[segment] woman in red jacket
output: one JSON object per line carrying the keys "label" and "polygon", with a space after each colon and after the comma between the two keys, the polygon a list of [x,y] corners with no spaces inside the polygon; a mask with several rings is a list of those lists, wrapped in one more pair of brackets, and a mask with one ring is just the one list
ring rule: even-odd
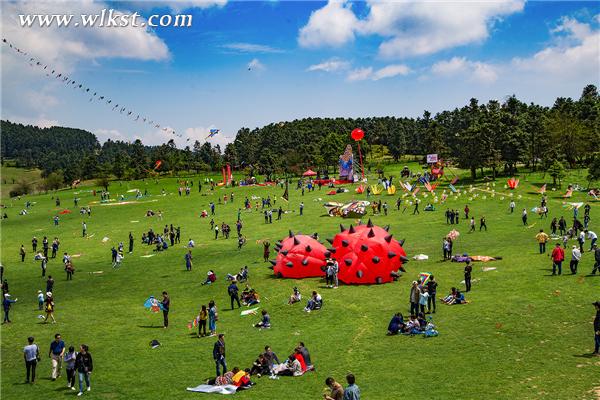
{"label": "woman in red jacket", "polygon": [[561,246],[560,243],[556,243],[556,245],[552,252],[551,256],[553,261],[553,270],[552,275],[556,275],[556,268],[558,268],[558,275],[561,275],[562,269],[562,263],[564,260],[564,251]]}

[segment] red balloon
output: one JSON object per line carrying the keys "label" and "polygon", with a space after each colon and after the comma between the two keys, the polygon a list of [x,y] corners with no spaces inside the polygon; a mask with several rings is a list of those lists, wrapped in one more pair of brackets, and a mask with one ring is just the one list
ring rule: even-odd
{"label": "red balloon", "polygon": [[364,132],[363,130],[359,128],[355,128],[351,133],[351,137],[356,141],[360,141],[364,136]]}

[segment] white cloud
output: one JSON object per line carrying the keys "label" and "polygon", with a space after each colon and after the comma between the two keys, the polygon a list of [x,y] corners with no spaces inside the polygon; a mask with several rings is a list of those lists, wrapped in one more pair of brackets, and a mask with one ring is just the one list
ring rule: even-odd
{"label": "white cloud", "polygon": [[193,8],[197,8],[204,9],[212,7],[222,7],[226,5],[228,1],[226,0],[169,0],[166,4],[172,11],[176,13],[189,9]]}
{"label": "white cloud", "polygon": [[597,81],[598,77],[600,54],[600,28],[593,29],[590,24],[583,23],[568,17],[564,17],[556,28],[551,31],[555,36],[555,44],[545,48],[528,58],[514,58],[511,65],[518,70],[551,76],[560,77],[561,79],[585,77],[591,81]]}
{"label": "white cloud", "polygon": [[381,79],[390,78],[400,75],[407,75],[412,71],[406,65],[400,64],[392,64],[394,65],[389,65],[375,71],[372,67],[358,68],[353,70],[348,73],[347,78],[348,81],[358,81],[370,79],[371,80],[376,81]]}
{"label": "white cloud", "polygon": [[335,57],[317,64],[312,65],[307,68],[307,71],[315,71],[334,72],[342,70],[346,70],[351,67],[349,62]]}
{"label": "white cloud", "polygon": [[97,129],[92,132],[97,136],[99,142],[102,143],[106,142],[109,138],[112,141],[126,141],[124,142],[132,141],[132,139],[126,136],[118,130],[114,129]]}
{"label": "white cloud", "polygon": [[300,29],[298,40],[301,47],[309,47],[331,46],[336,47],[347,43],[354,39],[354,26],[358,21],[351,9],[351,4],[343,1],[330,0],[327,5],[320,9],[312,12],[307,25]]}
{"label": "white cloud", "polygon": [[470,80],[482,83],[494,83],[498,78],[498,73],[499,67],[487,63],[475,61],[471,61],[463,57],[453,57],[452,59],[438,62],[431,67],[431,72],[436,75],[448,77],[457,76],[462,76]]}
{"label": "white cloud", "polygon": [[410,73],[410,69],[406,65],[400,64],[395,65],[389,65],[378,70],[373,74],[373,80],[378,80],[386,78],[390,78],[399,75],[406,75]]}
{"label": "white cloud", "polygon": [[307,25],[300,29],[299,44],[305,47],[340,46],[353,40],[356,35],[376,35],[382,38],[379,48],[380,57],[393,58],[425,55],[467,44],[481,42],[489,36],[490,27],[500,18],[523,10],[525,0],[479,1],[469,1],[464,3],[446,2],[384,2],[368,0],[369,13],[360,21],[345,2],[330,2],[322,8],[312,13]]}
{"label": "white cloud", "polygon": [[262,71],[266,69],[266,66],[262,63],[256,58],[254,58],[247,64],[247,68],[250,70],[258,71]]}
{"label": "white cloud", "polygon": [[281,53],[285,52],[281,49],[275,48],[270,46],[243,42],[236,43],[229,43],[222,46],[224,48],[237,51],[244,53]]}
{"label": "white cloud", "polygon": [[42,128],[48,128],[54,126],[60,126],[59,121],[54,119],[48,119],[43,113],[37,117],[31,118],[32,117],[12,116],[8,118],[11,122],[18,123],[25,125],[29,125],[36,126]]}
{"label": "white cloud", "polygon": [[372,77],[373,72],[373,68],[371,67],[366,67],[364,68],[358,68],[351,71],[349,73],[347,77],[348,82],[349,81],[357,81],[369,79],[371,77]]}

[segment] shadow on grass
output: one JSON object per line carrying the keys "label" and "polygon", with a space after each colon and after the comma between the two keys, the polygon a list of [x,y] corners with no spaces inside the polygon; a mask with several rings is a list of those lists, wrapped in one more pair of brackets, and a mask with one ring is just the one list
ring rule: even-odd
{"label": "shadow on grass", "polygon": [[574,354],[573,357],[581,358],[585,358],[589,359],[593,358],[597,358],[600,357],[596,354],[592,353],[584,353],[582,354]]}
{"label": "shadow on grass", "polygon": [[143,328],[162,328],[164,327],[160,325],[154,326],[156,325],[138,325],[138,327]]}

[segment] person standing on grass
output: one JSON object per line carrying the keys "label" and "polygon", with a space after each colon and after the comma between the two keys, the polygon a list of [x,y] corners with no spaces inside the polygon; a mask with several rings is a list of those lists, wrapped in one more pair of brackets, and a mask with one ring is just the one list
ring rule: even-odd
{"label": "person standing on grass", "polygon": [[481,231],[484,227],[486,232],[487,232],[487,228],[485,216],[482,216],[480,220],[480,222],[479,231]]}
{"label": "person standing on grass", "polygon": [[514,211],[516,205],[514,201],[515,200],[511,200],[509,204],[510,212],[511,214],[515,212]]}
{"label": "person standing on grass", "polygon": [[539,253],[543,255],[546,251],[546,244],[549,240],[549,236],[545,233],[544,233],[543,229],[540,229],[539,233],[535,237],[539,245]]}
{"label": "person standing on grass", "polygon": [[418,214],[420,214],[419,209],[419,204],[420,202],[418,198],[415,198],[415,204],[414,202],[415,207],[413,211],[413,215]]}
{"label": "person standing on grass", "polygon": [[86,237],[87,235],[87,225],[85,221],[83,222],[82,223],[82,237]]}
{"label": "person standing on grass", "polygon": [[37,249],[38,239],[35,237],[33,237],[32,240],[32,252],[35,253],[36,253]]}
{"label": "person standing on grass", "polygon": [[50,274],[46,282],[46,292],[52,292],[53,290],[54,280]]}
{"label": "person standing on grass", "polygon": [[418,314],[419,307],[418,303],[419,303],[420,292],[417,281],[413,281],[412,284],[409,297],[411,314]]}
{"label": "person standing on grass", "polygon": [[49,248],[48,241],[47,237],[44,236],[42,243],[43,253],[44,257],[47,258],[48,258],[48,250]]}
{"label": "person standing on grass", "polygon": [[438,284],[435,280],[435,279],[434,275],[430,275],[429,279],[427,283],[428,294],[429,294],[427,301],[428,313],[435,313],[436,311],[436,293]]}
{"label": "person standing on grass", "polygon": [[162,302],[163,314],[163,321],[164,329],[166,329],[167,328],[169,323],[168,316],[169,311],[170,307],[170,298],[167,292],[163,290],[162,294],[163,298],[161,304]]}
{"label": "person standing on grass", "polygon": [[21,245],[20,251],[19,253],[21,257],[21,262],[24,262],[25,260],[26,254],[25,249],[23,245]]}
{"label": "person standing on grass", "polygon": [[580,250],[583,254],[584,251],[585,237],[585,232],[583,231],[581,231],[578,236],[578,241],[580,249]]}
{"label": "person standing on grass", "polygon": [[564,235],[566,233],[567,229],[567,225],[566,221],[563,216],[561,216],[558,222],[558,227],[560,235]]}
{"label": "person standing on grass", "polygon": [[54,381],[61,376],[62,362],[65,351],[65,344],[63,340],[62,341],[61,336],[58,332],[55,336],[55,340],[51,342],[49,352],[49,358],[51,358],[52,372],[52,381]]}
{"label": "person standing on grass", "polygon": [[270,242],[265,240],[263,243],[263,254],[264,262],[268,262],[269,261],[270,253]]}
{"label": "person standing on grass", "polygon": [[3,323],[11,323],[10,319],[9,318],[9,312],[12,305],[18,301],[18,299],[12,300],[10,297],[12,296],[8,293],[5,293],[2,305],[3,305],[4,317]]}
{"label": "person standing on grass", "polygon": [[355,376],[352,374],[347,374],[346,378],[348,385],[344,390],[343,400],[360,400],[360,391],[359,387],[355,384]]}
{"label": "person standing on grass", "polygon": [[215,224],[214,229],[215,236],[215,240],[219,239],[218,238],[219,231],[219,227],[218,224]]}
{"label": "person standing on grass", "polygon": [[28,341],[28,345],[24,347],[23,351],[26,368],[26,383],[35,383],[35,375],[37,364],[40,359],[39,349],[38,345],[34,343],[34,337],[29,336]]}
{"label": "person standing on grass", "polygon": [[572,274],[576,274],[578,265],[581,258],[581,253],[577,246],[573,245],[571,261],[570,262],[570,269],[572,273]]}
{"label": "person standing on grass", "polygon": [[207,329],[208,311],[206,305],[202,305],[198,317],[198,337],[205,336],[207,335],[207,332],[206,327]]}
{"label": "person standing on grass", "polygon": [[425,308],[427,305],[429,297],[428,289],[427,288],[423,288],[419,295],[419,302],[420,312],[425,315]]}
{"label": "person standing on grass", "polygon": [[218,317],[217,308],[215,303],[214,300],[210,300],[208,307],[208,322],[209,326],[210,336],[214,336],[216,334],[216,330],[217,326],[216,323],[218,319]]}
{"label": "person standing on grass", "polygon": [[470,219],[470,228],[469,232],[475,232],[475,219],[472,215]]}
{"label": "person standing on grass", "polygon": [[192,269],[192,260],[193,260],[191,248],[184,256],[186,264],[186,269],[187,271],[191,271]]}
{"label": "person standing on grass", "polygon": [[465,291],[468,292],[471,290],[471,280],[472,266],[470,262],[471,261],[468,261],[464,269],[464,277],[466,289]]}
{"label": "person standing on grass", "polygon": [[134,247],[134,238],[132,234],[132,232],[130,232],[129,235],[129,253],[130,255],[133,251]]}
{"label": "person standing on grass", "polygon": [[527,226],[527,218],[528,220],[527,210],[524,208],[522,212],[522,221],[524,226]]}
{"label": "person standing on grass", "polygon": [[226,359],[224,334],[219,334],[218,339],[215,343],[213,347],[213,359],[215,360],[216,372],[216,377],[221,376],[220,369],[221,365],[223,368],[223,373],[226,373],[227,371]]}
{"label": "person standing on grass", "polygon": [[40,290],[38,290],[37,294],[38,306],[38,310],[43,310],[44,302],[44,295],[42,291]]}
{"label": "person standing on grass", "polygon": [[67,353],[64,355],[64,359],[65,367],[67,375],[67,388],[70,388],[71,390],[75,390],[75,366],[76,358],[77,354],[73,346],[70,346]]}
{"label": "person standing on grass", "polygon": [[299,206],[299,215],[302,216],[303,214],[304,204],[302,201]]}
{"label": "person standing on grass", "polygon": [[67,280],[72,280],[73,275],[74,271],[74,268],[72,263],[71,260],[67,260],[69,261],[65,264],[65,271],[67,275]]}
{"label": "person standing on grass", "polygon": [[91,391],[90,375],[93,370],[93,363],[91,354],[89,353],[89,349],[87,345],[83,344],[80,347],[80,352],[76,355],[75,367],[78,373],[79,383],[79,391],[78,396],[83,395],[84,388],[83,384],[84,380],[87,387],[87,392]]}
{"label": "person standing on grass", "polygon": [[594,257],[594,261],[595,261],[593,269],[591,273],[594,276],[597,270],[600,274],[600,248],[596,243],[593,248]]}
{"label": "person standing on grass", "polygon": [[560,243],[556,243],[556,245],[552,252],[551,256],[553,263],[553,267],[552,265],[553,270],[552,275],[556,275],[556,270],[558,267],[558,275],[561,275],[562,269],[562,263],[564,260],[564,251],[561,246]]}
{"label": "person standing on grass", "polygon": [[234,307],[234,301],[236,301],[238,305],[238,308],[241,308],[241,305],[239,297],[239,289],[236,284],[236,280],[234,278],[228,288],[228,293],[230,297],[231,304],[231,308],[233,311]]}
{"label": "person standing on grass", "polygon": [[597,301],[591,304],[595,305],[596,313],[594,321],[594,332],[595,336],[594,337],[595,341],[594,343],[595,345],[593,354],[597,356],[600,356],[600,301]]}
{"label": "person standing on grass", "polygon": [[469,215],[470,209],[468,205],[465,205],[464,211],[465,219],[469,219]]}

